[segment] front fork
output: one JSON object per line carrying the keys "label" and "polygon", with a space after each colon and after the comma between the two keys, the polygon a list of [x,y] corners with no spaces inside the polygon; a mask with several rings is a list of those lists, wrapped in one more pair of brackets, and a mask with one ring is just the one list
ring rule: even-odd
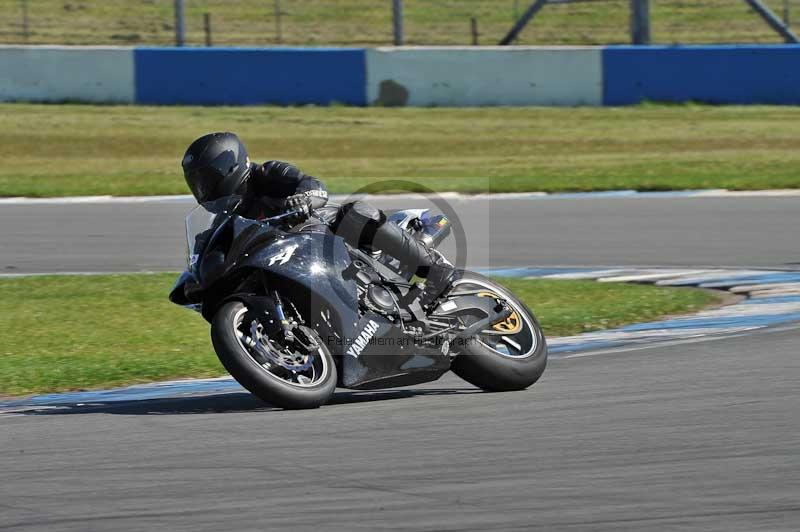
{"label": "front fork", "polygon": [[[273,290],[272,295],[275,305],[276,315],[281,326],[284,341],[287,343],[294,343],[303,349],[308,354],[320,348],[314,339],[309,337],[298,329],[299,325],[295,319],[288,319],[284,311],[282,298],[277,290]],[[298,313],[297,319],[302,320]],[[297,332],[301,333],[298,336]]]}

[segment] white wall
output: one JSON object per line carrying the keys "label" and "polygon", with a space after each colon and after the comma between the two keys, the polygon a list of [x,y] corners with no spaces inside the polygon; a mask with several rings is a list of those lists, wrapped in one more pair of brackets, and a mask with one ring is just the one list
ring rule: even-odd
{"label": "white wall", "polygon": [[54,102],[67,101],[133,103],[135,96],[133,48],[105,47],[29,46],[0,46],[0,101],[37,101]]}
{"label": "white wall", "polygon": [[450,106],[539,105],[603,105],[602,48],[544,47],[416,47],[388,48],[367,50],[367,100],[370,105]]}

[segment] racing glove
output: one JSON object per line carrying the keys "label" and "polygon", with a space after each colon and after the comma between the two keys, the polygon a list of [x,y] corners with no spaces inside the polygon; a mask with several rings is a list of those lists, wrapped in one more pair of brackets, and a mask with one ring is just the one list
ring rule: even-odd
{"label": "racing glove", "polygon": [[286,212],[295,212],[295,215],[291,217],[292,223],[296,224],[305,221],[310,215],[311,202],[309,196],[305,194],[295,194],[285,199],[284,206]]}

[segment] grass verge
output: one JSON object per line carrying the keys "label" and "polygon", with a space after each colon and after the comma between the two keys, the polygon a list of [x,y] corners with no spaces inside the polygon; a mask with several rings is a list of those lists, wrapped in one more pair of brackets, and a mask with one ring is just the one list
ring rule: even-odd
{"label": "grass verge", "polygon": [[349,193],[376,181],[399,179],[413,182],[411,189],[460,192],[581,191],[626,189],[659,190],[716,188],[745,189],[800,188],[800,150],[796,149],[800,131],[800,107],[731,107],[647,105],[622,108],[545,108],[399,109],[326,107],[281,108],[172,107],[0,104],[0,196],[148,195],[189,193],[181,175],[180,158],[191,141],[206,132],[224,129],[237,132],[244,139],[254,160],[284,159],[323,179],[334,193]]}
{"label": "grass verge", "polygon": [[[145,275],[59,276],[0,279],[0,395],[17,395],[114,386],[173,378],[218,376],[225,373],[211,349],[207,323],[197,314],[172,305],[165,298],[176,276],[172,274]],[[554,336],[572,334],[654,319],[665,315],[692,312],[718,301],[714,295],[704,291],[635,285],[603,284],[587,281],[560,281],[501,279],[503,283],[516,293],[534,309],[547,335]]]}
{"label": "grass verge", "polygon": [[[279,3],[260,0],[193,0],[185,3],[187,44],[196,45],[204,43],[203,14],[208,12],[212,18],[214,45],[327,44],[364,45],[389,45],[392,39],[392,2],[363,0],[285,0]],[[126,1],[0,0],[0,43],[125,44],[153,44],[172,45],[174,41],[174,6],[168,1]],[[744,2],[732,0],[660,0],[651,4],[653,42],[670,44],[678,42],[781,42],[778,36]],[[470,19],[474,17],[478,25],[481,44],[496,44],[532,2],[515,0],[403,0],[405,38],[406,44],[471,44]],[[517,44],[588,44],[629,43],[629,1],[614,1],[571,3],[550,3],[520,35]],[[778,15],[786,6],[795,14],[800,4],[797,0],[764,0]],[[31,22],[27,33],[22,29],[25,8]]]}

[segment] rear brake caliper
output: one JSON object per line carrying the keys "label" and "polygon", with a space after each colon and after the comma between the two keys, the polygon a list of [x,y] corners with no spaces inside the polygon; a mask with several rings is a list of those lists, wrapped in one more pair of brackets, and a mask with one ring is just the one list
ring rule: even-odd
{"label": "rear brake caliper", "polygon": [[[517,312],[511,307],[511,314],[505,319],[492,325],[492,329],[503,334],[517,334],[522,328],[522,322]],[[498,295],[492,292],[486,291],[478,293],[478,297],[490,297],[495,298],[499,305],[502,305],[504,308],[509,307],[508,303]]]}

